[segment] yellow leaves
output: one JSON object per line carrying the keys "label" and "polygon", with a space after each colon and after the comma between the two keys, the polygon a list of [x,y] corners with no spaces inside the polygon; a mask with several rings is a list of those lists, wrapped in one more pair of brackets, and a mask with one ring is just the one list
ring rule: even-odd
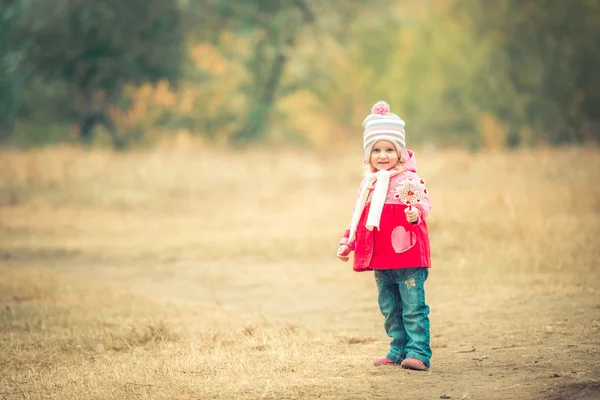
{"label": "yellow leaves", "polygon": [[[390,44],[383,50],[359,40],[338,41],[335,36],[311,31],[300,33],[292,48],[286,49],[287,61],[274,103],[275,112],[268,116],[270,124],[266,136],[278,141],[292,140],[310,143],[316,147],[347,138],[360,142],[362,133],[361,123],[374,101],[387,100],[392,106],[392,111],[401,115],[411,127],[433,129],[432,126],[455,122],[455,108],[446,106],[443,94],[454,89],[463,90],[481,57],[477,47],[467,40],[464,27],[437,16],[428,26],[412,24],[383,28],[376,33],[394,38],[385,42]],[[256,47],[257,36],[246,36],[224,31],[215,42],[198,43],[191,39],[188,43],[188,54],[193,64],[176,90],[166,82],[126,89],[132,105],[125,110],[111,110],[118,124],[124,128],[141,130],[144,134],[154,129],[172,134],[180,129],[189,129],[192,135],[204,136],[214,142],[226,141],[243,127],[252,101],[258,101],[263,84],[249,66]],[[478,109],[472,109],[467,116],[459,116],[470,123],[481,122],[481,136],[487,148],[503,147],[506,137],[504,126],[489,115],[478,116]],[[389,50],[392,54],[381,69],[378,57],[381,52]],[[415,3],[415,13],[432,12],[419,3]],[[265,62],[260,68],[268,72],[272,60],[254,60]],[[453,0],[440,0],[437,5],[446,6]],[[390,11],[405,14],[400,8]],[[348,6],[350,2],[339,3],[341,7]]]}
{"label": "yellow leaves", "polygon": [[176,94],[171,91],[169,85],[168,81],[160,81],[155,87],[151,97],[151,101],[158,106],[169,108],[174,106],[176,102]]}
{"label": "yellow leaves", "polygon": [[301,90],[280,100],[279,105],[279,109],[287,115],[288,128],[299,133],[312,145],[318,146],[330,143],[335,139],[340,137],[339,126],[336,126],[328,109],[320,103],[316,96],[307,90]]}
{"label": "yellow leaves", "polygon": [[190,57],[198,67],[213,74],[213,75],[220,76],[224,75],[227,71],[227,62],[218,50],[209,44],[201,43],[190,50]]}
{"label": "yellow leaves", "polygon": [[108,111],[113,120],[121,132],[126,133],[129,131],[142,130],[147,134],[151,131],[155,131],[156,135],[160,135],[160,130],[158,122],[159,118],[167,112],[173,115],[184,114],[191,112],[196,98],[195,93],[188,89],[183,88],[178,91],[173,90],[167,81],[161,81],[154,85],[146,83],[138,87],[131,85],[126,86],[123,94],[131,100],[131,105],[127,108],[119,108],[112,105]]}
{"label": "yellow leaves", "polygon": [[240,47],[248,47],[243,43],[247,40],[238,35],[237,35],[230,31],[224,31],[219,38],[219,45],[227,49],[233,49],[240,50]]}
{"label": "yellow leaves", "polygon": [[[337,68],[346,69],[352,67],[352,64],[348,56],[348,55],[340,45],[332,41],[330,42],[328,47],[329,55],[333,64]],[[317,52],[322,50],[319,43],[315,43],[315,47]]]}
{"label": "yellow leaves", "polygon": [[179,93],[180,97],[179,106],[179,111],[185,114],[192,112],[193,107],[197,96],[195,92],[188,88],[183,87]]}

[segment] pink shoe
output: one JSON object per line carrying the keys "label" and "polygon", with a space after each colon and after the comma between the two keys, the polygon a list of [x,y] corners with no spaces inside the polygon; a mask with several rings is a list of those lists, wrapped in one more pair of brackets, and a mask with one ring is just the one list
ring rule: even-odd
{"label": "pink shoe", "polygon": [[425,371],[429,368],[420,360],[413,358],[406,358],[408,359],[404,359],[401,363],[402,368],[421,371]]}
{"label": "pink shoe", "polygon": [[381,357],[383,358],[378,358],[374,360],[374,364],[375,366],[390,365],[398,365],[398,363],[391,360],[386,357]]}

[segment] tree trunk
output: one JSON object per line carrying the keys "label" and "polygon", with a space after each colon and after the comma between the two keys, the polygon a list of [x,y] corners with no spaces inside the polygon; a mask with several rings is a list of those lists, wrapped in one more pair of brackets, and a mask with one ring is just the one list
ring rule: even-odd
{"label": "tree trunk", "polygon": [[[255,85],[257,94],[254,98],[242,128],[235,132],[232,138],[233,144],[247,144],[253,141],[257,141],[263,138],[268,124],[268,120],[271,114],[284,69],[288,60],[287,51],[294,46],[295,36],[301,26],[288,25],[283,29],[275,27],[266,27],[269,34],[266,39],[276,48],[276,54],[271,64],[270,69],[266,77],[262,79],[260,67],[255,70]],[[298,9],[302,15],[302,23],[308,24],[314,22],[315,16],[305,0],[293,0],[292,7]],[[264,41],[257,44],[256,52],[257,64],[260,65],[261,47],[265,45]],[[283,35],[287,35],[284,45],[278,48],[276,47],[279,40]],[[290,11],[279,7],[274,13]]]}
{"label": "tree trunk", "polygon": [[90,115],[92,116],[87,116],[82,119],[79,123],[79,137],[81,142],[88,145],[92,143],[94,138],[94,128],[98,121],[97,115]]}
{"label": "tree trunk", "polygon": [[[259,88],[259,94],[253,103],[244,123],[243,127],[234,134],[232,139],[235,144],[245,145],[263,138],[273,106],[277,90],[278,89],[285,66],[288,60],[284,49],[280,49],[273,62],[268,75],[263,86]],[[294,37],[293,35],[287,40],[286,47],[292,47],[294,43]]]}

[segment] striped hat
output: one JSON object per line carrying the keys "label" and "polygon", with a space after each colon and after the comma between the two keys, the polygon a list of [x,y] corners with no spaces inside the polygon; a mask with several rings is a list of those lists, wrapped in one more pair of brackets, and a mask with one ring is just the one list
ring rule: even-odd
{"label": "striped hat", "polygon": [[365,119],[362,124],[365,129],[363,140],[365,152],[364,164],[369,163],[370,155],[373,146],[377,141],[386,140],[394,144],[399,155],[405,147],[405,133],[404,129],[405,123],[402,119],[395,114],[390,112],[390,107],[386,102],[380,101],[373,106],[370,113]]}

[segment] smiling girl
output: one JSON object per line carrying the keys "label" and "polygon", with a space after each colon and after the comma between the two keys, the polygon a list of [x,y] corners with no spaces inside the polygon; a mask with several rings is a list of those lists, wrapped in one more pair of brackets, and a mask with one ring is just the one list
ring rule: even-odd
{"label": "smiling girl", "polygon": [[405,148],[404,121],[391,111],[386,102],[377,102],[363,123],[364,131],[363,141],[365,152],[364,162],[368,171],[361,184],[351,223],[341,240],[337,255],[340,260],[348,262],[350,254],[354,250],[353,269],[358,272],[374,271],[378,292],[378,304],[383,315],[386,333],[392,338],[387,356],[375,359],[374,365],[400,365],[404,368],[423,371],[429,369],[431,356],[429,322],[429,308],[426,304],[424,286],[430,266],[430,246],[428,230],[425,220],[430,210],[429,197],[426,190],[416,205],[408,203],[399,195],[407,181],[424,183],[416,173],[417,168],[414,152]]}

